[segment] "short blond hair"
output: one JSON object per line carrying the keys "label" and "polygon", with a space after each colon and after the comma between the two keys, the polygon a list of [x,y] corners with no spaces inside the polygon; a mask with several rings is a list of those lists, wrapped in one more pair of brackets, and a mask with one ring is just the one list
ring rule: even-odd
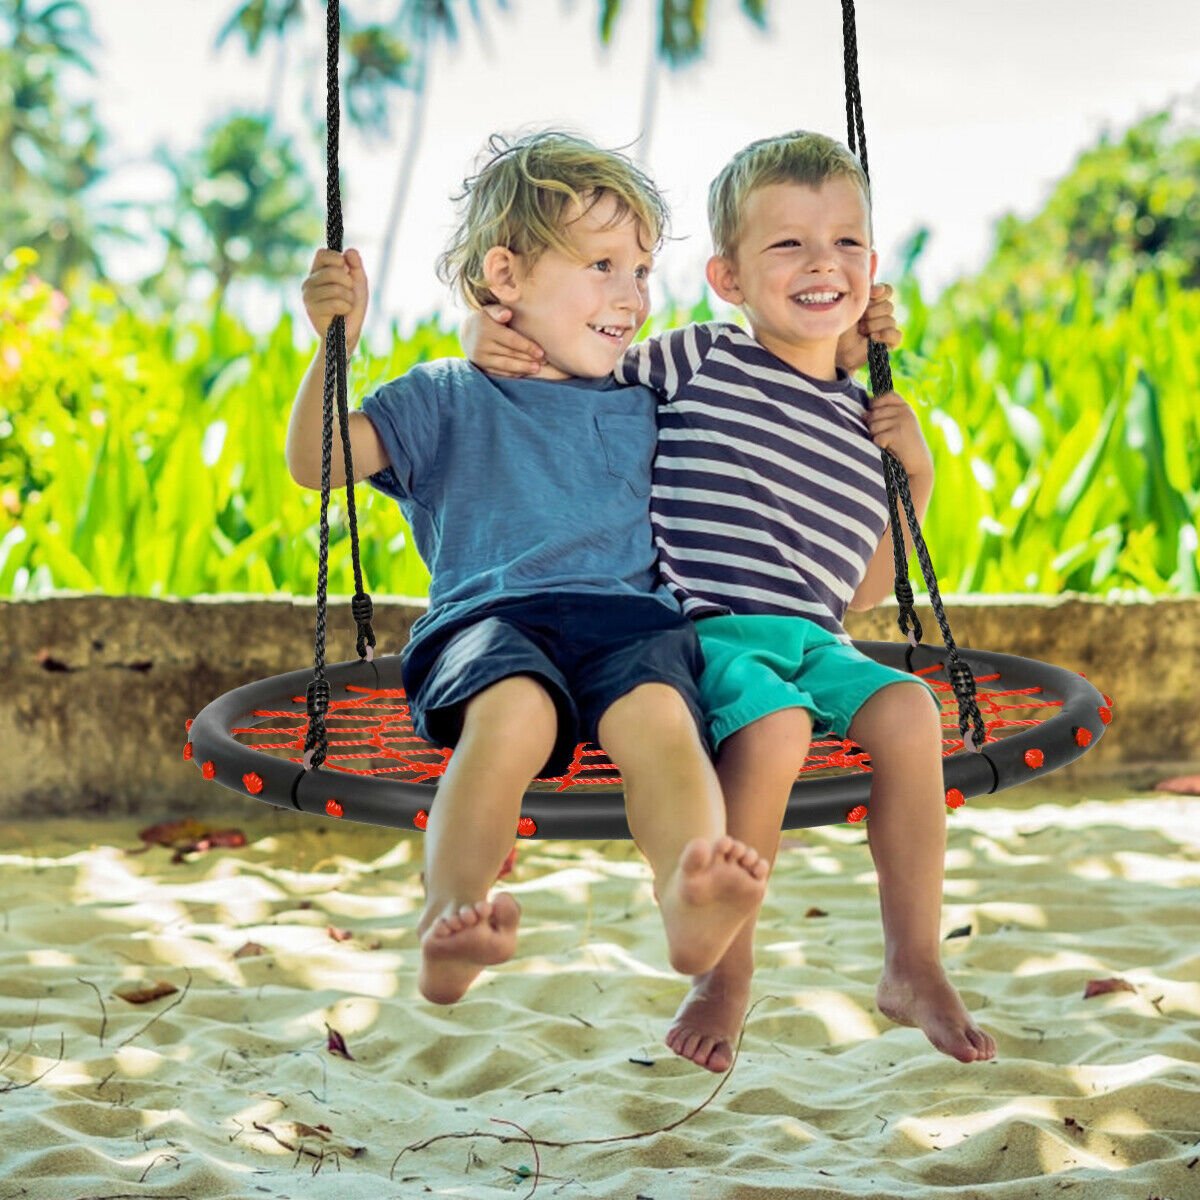
{"label": "short blond hair", "polygon": [[436,266],[439,279],[459,292],[469,306],[476,309],[495,301],[483,275],[483,259],[490,248],[499,244],[528,259],[531,266],[548,248],[573,253],[565,231],[566,215],[574,204],[584,213],[605,195],[613,196],[617,206],[616,222],[632,215],[640,225],[645,251],[656,253],[665,237],[669,211],[657,188],[645,173],[619,151],[603,149],[575,134],[549,129],[510,140],[500,133],[490,137],[483,155],[491,155],[475,174],[464,181],[462,193],[452,198],[460,205],[460,221]]}
{"label": "short blond hair", "polygon": [[843,144],[823,134],[799,130],[753,142],[736,153],[710,185],[708,201],[709,224],[715,253],[730,258],[736,250],[746,203],[754,190],[776,183],[796,183],[817,187],[831,178],[848,177],[858,185],[863,195],[870,230],[871,210],[869,182],[857,157]]}

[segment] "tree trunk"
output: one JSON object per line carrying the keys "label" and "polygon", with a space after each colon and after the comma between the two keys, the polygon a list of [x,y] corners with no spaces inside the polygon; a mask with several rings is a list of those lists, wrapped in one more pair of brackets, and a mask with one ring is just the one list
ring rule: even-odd
{"label": "tree trunk", "polygon": [[423,133],[427,105],[429,72],[428,61],[431,51],[431,44],[426,42],[421,47],[407,139],[401,159],[381,249],[377,280],[373,293],[376,300],[372,323],[373,328],[380,330],[385,311],[386,287],[395,241],[413,177]]}
{"label": "tree trunk", "polygon": [[272,72],[269,84],[268,101],[268,111],[271,129],[275,129],[280,102],[287,56],[286,35],[281,30],[278,37]]}
{"label": "tree trunk", "polygon": [[636,161],[644,167],[648,164],[658,105],[659,82],[662,68],[662,62],[656,46],[651,49],[645,73],[640,118]]}

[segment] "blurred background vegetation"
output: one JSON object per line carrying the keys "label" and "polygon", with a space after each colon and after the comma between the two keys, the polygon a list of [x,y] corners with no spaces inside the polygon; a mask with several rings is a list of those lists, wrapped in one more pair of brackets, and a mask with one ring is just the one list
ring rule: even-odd
{"label": "blurred background vegetation", "polygon": [[[294,289],[324,235],[323,204],[295,143],[278,133],[272,106],[221,118],[186,157],[156,152],[174,182],[170,204],[96,201],[105,135],[91,104],[66,100],[61,81],[72,71],[88,73],[93,39],[86,6],[76,0],[0,0],[0,592],[2,596],[62,589],[183,596],[206,592],[313,593],[318,498],[291,483],[282,454],[288,411],[310,354],[288,315],[268,337],[253,336],[225,306],[235,279]],[[918,230],[905,247],[896,278],[906,345],[893,357],[897,388],[914,402],[935,457],[938,479],[925,530],[944,591],[1194,594],[1200,587],[1197,517],[1200,512],[1200,376],[1200,134],[1193,115],[1171,108],[1102,138],[1072,164],[1034,217],[1001,219],[986,266],[927,299],[914,272],[930,231]],[[424,124],[430,47],[480,16],[479,0],[401,0],[387,25],[356,24],[353,4],[343,4],[343,119],[386,134],[391,90],[412,94],[375,291],[382,289]],[[423,595],[429,580],[393,503],[362,487],[359,506],[364,570],[375,594]],[[393,326],[366,338],[350,367],[356,397],[422,359],[460,354],[455,333],[435,316],[402,339]],[[703,54],[708,30],[704,4],[661,0],[656,49],[643,86],[643,129],[653,130],[658,71],[682,67]],[[272,78],[281,79],[302,0],[249,0],[232,8],[217,43],[239,38],[252,55],[273,51]],[[132,285],[108,282],[100,247],[130,240],[133,211],[149,216],[167,244],[161,269]],[[350,593],[349,541],[336,497],[332,510],[330,589]],[[698,285],[696,298],[657,316],[653,327],[711,316]],[[624,9],[617,0],[596,0],[597,34],[608,40]],[[762,25],[768,5],[742,0],[743,17]],[[324,147],[323,110],[309,113],[310,137]],[[191,300],[197,276],[213,281],[201,305]]]}

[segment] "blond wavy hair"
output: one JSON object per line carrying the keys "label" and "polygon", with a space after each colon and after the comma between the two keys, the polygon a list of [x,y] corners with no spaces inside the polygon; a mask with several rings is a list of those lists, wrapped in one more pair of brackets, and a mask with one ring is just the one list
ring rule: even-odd
{"label": "blond wavy hair", "polygon": [[584,213],[607,194],[615,199],[618,221],[632,215],[639,225],[643,249],[655,253],[666,235],[668,211],[660,193],[648,176],[620,151],[603,149],[572,133],[546,129],[509,140],[505,134],[492,135],[483,153],[486,160],[474,175],[464,180],[463,191],[452,199],[459,205],[460,221],[437,263],[437,276],[461,295],[469,307],[477,309],[496,301],[483,276],[483,260],[488,250],[498,244],[526,258],[530,267],[548,248],[574,254],[566,233],[566,216],[576,205]]}
{"label": "blond wavy hair", "polygon": [[857,157],[843,144],[823,134],[799,130],[751,143],[736,153],[709,186],[708,215],[715,254],[731,258],[737,249],[745,206],[751,194],[759,188],[777,183],[795,183],[817,187],[831,178],[847,177],[857,184],[863,195],[870,230],[871,210],[869,181]]}

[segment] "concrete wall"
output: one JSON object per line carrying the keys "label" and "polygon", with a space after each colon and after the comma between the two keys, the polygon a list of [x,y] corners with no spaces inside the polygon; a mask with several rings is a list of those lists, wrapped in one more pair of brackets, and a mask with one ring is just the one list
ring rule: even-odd
{"label": "concrete wall", "polygon": [[[0,659],[4,666],[0,717],[0,815],[7,817],[63,815],[90,812],[200,813],[218,806],[217,789],[181,758],[186,721],[217,695],[247,681],[313,665],[315,602],[227,596],[178,600],[64,594],[45,599],[0,601]],[[1065,785],[1103,775],[1146,787],[1166,773],[1200,765],[1200,732],[1193,695],[1200,658],[1200,597],[1118,602],[1069,595],[1061,598],[945,598],[954,640],[963,648],[982,647],[1043,659],[1082,673],[1114,700],[1114,721],[1096,749],[1054,777]],[[381,654],[399,651],[422,608],[412,601],[376,598],[374,626]],[[894,600],[867,613],[849,613],[846,625],[853,638],[899,641]],[[354,658],[354,627],[346,600],[330,604],[327,663]],[[940,646],[940,633],[928,607],[918,606],[927,644]]]}

